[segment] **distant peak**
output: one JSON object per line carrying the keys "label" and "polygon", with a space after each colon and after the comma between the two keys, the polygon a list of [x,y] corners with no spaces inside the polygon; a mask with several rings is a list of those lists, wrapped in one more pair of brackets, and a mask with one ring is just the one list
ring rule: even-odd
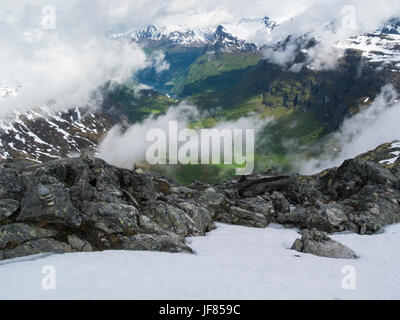
{"label": "distant peak", "polygon": [[216,34],[226,33],[225,29],[222,25],[218,25],[217,29],[216,30]]}
{"label": "distant peak", "polygon": [[398,17],[394,17],[390,19],[383,24],[381,31],[382,34],[400,34],[400,18]]}

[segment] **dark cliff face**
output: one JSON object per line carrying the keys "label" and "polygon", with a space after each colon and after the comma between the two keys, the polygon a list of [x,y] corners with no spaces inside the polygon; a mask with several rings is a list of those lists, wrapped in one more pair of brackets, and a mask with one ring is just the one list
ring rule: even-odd
{"label": "dark cliff face", "polygon": [[36,165],[25,162],[3,161],[0,166],[0,258],[4,259],[44,252],[69,252],[114,249],[139,250],[153,250],[175,252],[192,252],[184,237],[204,235],[214,228],[215,221],[255,227],[266,227],[271,221],[285,225],[330,232],[349,230],[362,234],[375,232],[385,225],[400,221],[400,181],[399,160],[387,167],[362,159],[373,155],[369,153],[358,158],[346,161],[341,167],[328,170],[314,176],[264,174],[260,173],[230,180],[213,186],[200,182],[184,186],[165,176],[149,173],[140,173],[112,166],[99,159],[88,157],[62,159]]}
{"label": "dark cliff face", "polygon": [[397,74],[384,69],[378,72],[363,60],[361,52],[353,50],[347,50],[345,55],[338,63],[338,67],[334,70],[312,70],[304,67],[298,72],[294,72],[265,60],[259,63],[257,67],[238,83],[236,87],[227,93],[226,106],[240,103],[248,97],[262,94],[262,101],[268,108],[277,108],[281,106],[289,109],[293,108],[305,111],[311,110],[316,112],[318,121],[322,124],[327,126],[327,130],[336,130],[345,116],[350,114],[351,110],[359,107],[362,101],[367,97],[373,100],[385,84],[392,83],[396,89],[400,89],[400,78]]}

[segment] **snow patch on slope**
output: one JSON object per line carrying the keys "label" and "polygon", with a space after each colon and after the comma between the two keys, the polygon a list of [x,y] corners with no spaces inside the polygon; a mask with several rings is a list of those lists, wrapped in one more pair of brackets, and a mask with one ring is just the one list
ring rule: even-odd
{"label": "snow patch on slope", "polygon": [[[389,226],[382,233],[373,235],[362,235],[348,233],[336,234],[331,237],[354,249],[360,258],[356,260],[334,259],[319,257],[294,251],[289,249],[295,239],[300,237],[296,231],[273,224],[264,229],[218,224],[218,228],[204,237],[189,238],[190,246],[195,250],[196,254],[148,252],[140,251],[107,251],[92,253],[76,253],[60,255],[40,255],[0,262],[0,299],[400,299],[400,279],[397,274],[400,267],[400,252],[397,247],[400,240],[400,224]],[[44,265],[53,265],[56,269],[56,290],[44,290],[41,287],[42,276],[41,271]],[[347,290],[342,287],[343,267],[350,265],[355,268],[356,286],[355,290]]]}

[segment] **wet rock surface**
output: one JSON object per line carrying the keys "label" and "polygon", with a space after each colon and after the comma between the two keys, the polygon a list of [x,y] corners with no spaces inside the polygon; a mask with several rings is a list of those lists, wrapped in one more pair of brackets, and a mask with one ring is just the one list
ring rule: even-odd
{"label": "wet rock surface", "polygon": [[[198,181],[185,187],[170,178],[157,174],[136,172],[111,166],[102,160],[85,155],[79,158],[60,159],[37,165],[9,160],[0,165],[0,260],[43,252],[71,252],[109,250],[153,250],[173,252],[192,252],[184,237],[204,235],[215,228],[215,222],[221,222],[263,228],[272,222],[287,226],[324,232],[352,231],[361,234],[372,234],[389,224],[400,222],[400,169],[396,166],[389,167],[360,157],[345,161],[342,166],[326,170],[313,176],[283,175],[270,173],[238,177],[212,186]],[[320,251],[322,242],[330,244],[335,250],[341,247],[328,241],[318,241],[313,234],[297,242],[296,247],[303,252],[316,250]],[[307,245],[312,240],[317,242],[316,246]]]}

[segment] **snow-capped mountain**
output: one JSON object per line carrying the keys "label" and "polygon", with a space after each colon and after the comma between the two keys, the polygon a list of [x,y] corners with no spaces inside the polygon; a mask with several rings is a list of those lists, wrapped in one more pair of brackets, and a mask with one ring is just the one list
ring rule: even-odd
{"label": "snow-capped mountain", "polygon": [[258,50],[257,46],[240,39],[227,31],[224,27],[219,25],[214,32],[209,29],[197,29],[193,30],[189,29],[179,28],[179,30],[175,30],[165,27],[158,28],[155,26],[149,26],[145,29],[132,32],[129,35],[130,39],[135,42],[142,43],[149,45],[175,46],[190,47],[206,47],[210,50],[235,51],[249,51],[253,52]]}
{"label": "snow-capped mountain", "polygon": [[131,29],[127,31],[110,33],[110,38],[129,38],[133,41],[147,45],[180,46],[189,47],[213,47],[216,45],[223,50],[246,51],[252,51],[257,50],[257,46],[253,43],[256,39],[255,35],[260,31],[268,34],[277,26],[277,22],[272,20],[267,17],[260,19],[243,19],[227,24],[218,26],[216,29],[206,28],[190,28],[186,26],[179,25],[175,26],[160,26],[150,25],[144,28],[135,29]]}
{"label": "snow-capped mountain", "polygon": [[133,41],[138,42],[145,42],[149,44],[153,42],[173,45],[188,46],[204,46],[212,37],[212,31],[209,29],[200,30],[202,29],[189,29],[182,27],[173,28],[169,28],[164,26],[159,28],[153,25],[147,26],[147,28],[130,32],[129,31],[129,36]]}
{"label": "snow-capped mountain", "polygon": [[371,64],[376,66],[378,70],[384,68],[393,72],[400,72],[400,19],[394,18],[388,21],[379,29],[372,33],[361,35],[351,38],[346,41],[339,44],[338,46],[344,48],[349,48],[362,51],[362,54],[366,61]]}
{"label": "snow-capped mountain", "polygon": [[232,52],[236,51],[249,52],[254,52],[258,51],[258,47],[254,44],[241,40],[227,32],[225,28],[221,25],[217,27],[217,28],[212,39],[207,45],[207,49],[210,51],[215,51]]}
{"label": "snow-capped mountain", "polygon": [[[400,72],[400,18],[392,18],[382,24],[382,26],[375,31],[354,36],[348,39],[329,44],[333,51],[335,48],[342,50],[351,49],[360,51],[364,59],[364,63],[370,67],[379,70],[385,69],[394,72]],[[319,44],[324,45],[324,40],[315,36],[312,32],[295,37],[289,34],[280,37],[274,37],[275,41],[271,41],[267,42],[266,46],[261,47],[261,50],[265,49],[272,49],[272,51],[283,53],[289,47],[292,52],[296,53],[295,64],[299,62],[306,61],[309,54],[309,49]],[[272,21],[266,16],[263,21],[270,34],[274,33],[275,29],[279,27],[280,23]],[[324,26],[325,29],[335,34],[336,22],[332,21]],[[286,22],[293,23],[291,19],[286,19]],[[314,49],[313,54],[317,55]]]}
{"label": "snow-capped mountain", "polygon": [[41,162],[87,151],[95,151],[97,145],[100,139],[115,123],[111,118],[101,111],[94,111],[84,110],[76,108],[72,110],[61,112],[54,112],[43,108],[33,111],[29,111],[25,113],[15,112],[10,113],[8,117],[0,120],[0,159],[14,158],[15,159],[24,159],[35,162]]}
{"label": "snow-capped mountain", "polygon": [[400,34],[400,18],[393,18],[391,19],[385,23],[384,24],[381,30],[381,33],[384,34]]}

